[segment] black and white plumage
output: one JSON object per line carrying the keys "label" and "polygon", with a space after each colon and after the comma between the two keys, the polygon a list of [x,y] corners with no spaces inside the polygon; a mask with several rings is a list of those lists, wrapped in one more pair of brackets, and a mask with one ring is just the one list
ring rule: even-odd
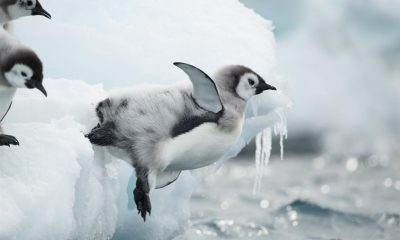
{"label": "black and white plumage", "polygon": [[151,209],[149,194],[151,189],[164,187],[176,180],[182,170],[189,170],[206,166],[218,160],[235,141],[241,133],[246,102],[253,96],[267,90],[277,90],[265,82],[261,77],[249,68],[239,65],[224,67],[212,80],[206,73],[191,65],[183,63],[174,63],[189,75],[192,85],[181,85],[161,87],[141,88],[112,96],[99,103],[96,110],[100,123],[87,136],[93,144],[107,147],[112,154],[128,162],[135,167],[137,176],[136,188],[134,192],[135,201],[139,212],[145,220],[147,211],[150,215]]}
{"label": "black and white plumage", "polygon": [[[18,88],[22,88],[37,89],[47,96],[46,91],[42,84],[43,78],[43,68],[41,60],[38,57],[32,50],[19,43],[18,40],[2,28],[0,28],[0,124],[10,109],[13,98]],[[0,133],[0,146],[19,145],[18,141],[14,137],[6,135]]]}
{"label": "black and white plumage", "polygon": [[17,19],[21,17],[28,16],[42,15],[43,16],[51,19],[51,15],[45,10],[44,10],[42,6],[38,0],[0,0],[0,22],[3,26],[9,22],[9,21]]}

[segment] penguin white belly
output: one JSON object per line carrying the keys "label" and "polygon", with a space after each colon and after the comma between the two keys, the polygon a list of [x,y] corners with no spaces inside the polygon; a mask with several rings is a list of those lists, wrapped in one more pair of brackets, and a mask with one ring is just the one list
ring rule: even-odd
{"label": "penguin white belly", "polygon": [[15,94],[16,90],[15,88],[4,87],[0,87],[0,122],[7,113],[8,110]]}
{"label": "penguin white belly", "polygon": [[172,170],[188,170],[203,167],[211,164],[215,162],[232,146],[240,135],[242,128],[242,122],[240,122],[234,130],[229,132],[224,131],[219,128],[216,123],[205,123],[195,128],[189,132],[170,139],[162,143],[160,151],[163,162],[167,163],[167,169]]}

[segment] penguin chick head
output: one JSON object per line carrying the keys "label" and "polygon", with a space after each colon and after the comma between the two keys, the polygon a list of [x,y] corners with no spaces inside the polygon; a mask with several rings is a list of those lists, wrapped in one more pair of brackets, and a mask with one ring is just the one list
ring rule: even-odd
{"label": "penguin chick head", "polygon": [[6,11],[10,20],[13,20],[21,17],[28,16],[41,15],[50,19],[51,15],[45,10],[43,8],[38,0],[6,0],[6,4],[7,2],[8,4],[6,7],[7,11]]}
{"label": "penguin chick head", "polygon": [[232,92],[237,96],[245,101],[249,100],[253,96],[260,94],[267,90],[277,90],[276,88],[266,83],[264,79],[254,71],[247,67],[239,65],[232,65],[224,68],[217,73],[215,78],[218,86],[223,89],[227,91]]}
{"label": "penguin chick head", "polygon": [[16,52],[7,58],[1,70],[4,77],[10,86],[18,88],[38,89],[40,91],[47,97],[47,93],[43,85],[43,68],[42,63],[36,54],[32,51],[28,49],[24,49]]}

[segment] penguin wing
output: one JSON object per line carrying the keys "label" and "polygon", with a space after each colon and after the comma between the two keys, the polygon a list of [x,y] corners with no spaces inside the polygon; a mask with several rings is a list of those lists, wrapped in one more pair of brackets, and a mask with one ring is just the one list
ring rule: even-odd
{"label": "penguin wing", "polygon": [[179,176],[181,172],[182,171],[166,171],[159,173],[157,176],[156,185],[156,189],[159,189],[167,186],[176,181]]}
{"label": "penguin wing", "polygon": [[12,102],[11,102],[7,110],[4,115],[4,117],[3,115],[0,119],[0,124],[2,122],[8,113],[11,108],[12,104]]}
{"label": "penguin wing", "polygon": [[221,111],[223,107],[221,100],[219,96],[217,88],[213,80],[205,73],[201,70],[191,65],[185,63],[175,62],[174,65],[178,67],[184,71],[189,77],[192,83],[193,87],[193,92],[192,96],[197,104],[201,107],[210,112],[217,113]]}

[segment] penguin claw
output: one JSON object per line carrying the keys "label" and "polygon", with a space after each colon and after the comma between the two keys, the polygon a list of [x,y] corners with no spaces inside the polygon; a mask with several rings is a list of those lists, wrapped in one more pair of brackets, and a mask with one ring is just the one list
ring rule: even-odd
{"label": "penguin claw", "polygon": [[19,141],[13,136],[0,134],[0,146],[6,146],[10,147],[12,145],[18,145],[16,146],[20,145]]}
{"label": "penguin claw", "polygon": [[[91,132],[101,127],[100,123],[98,123],[91,131]],[[84,134],[85,139],[86,138],[89,138],[90,134],[89,132],[88,134]]]}
{"label": "penguin claw", "polygon": [[141,190],[142,189],[135,188],[134,193],[134,197],[138,212],[138,214],[142,217],[145,222],[146,220],[146,216],[148,212],[149,216],[151,215],[151,204],[149,194]]}

